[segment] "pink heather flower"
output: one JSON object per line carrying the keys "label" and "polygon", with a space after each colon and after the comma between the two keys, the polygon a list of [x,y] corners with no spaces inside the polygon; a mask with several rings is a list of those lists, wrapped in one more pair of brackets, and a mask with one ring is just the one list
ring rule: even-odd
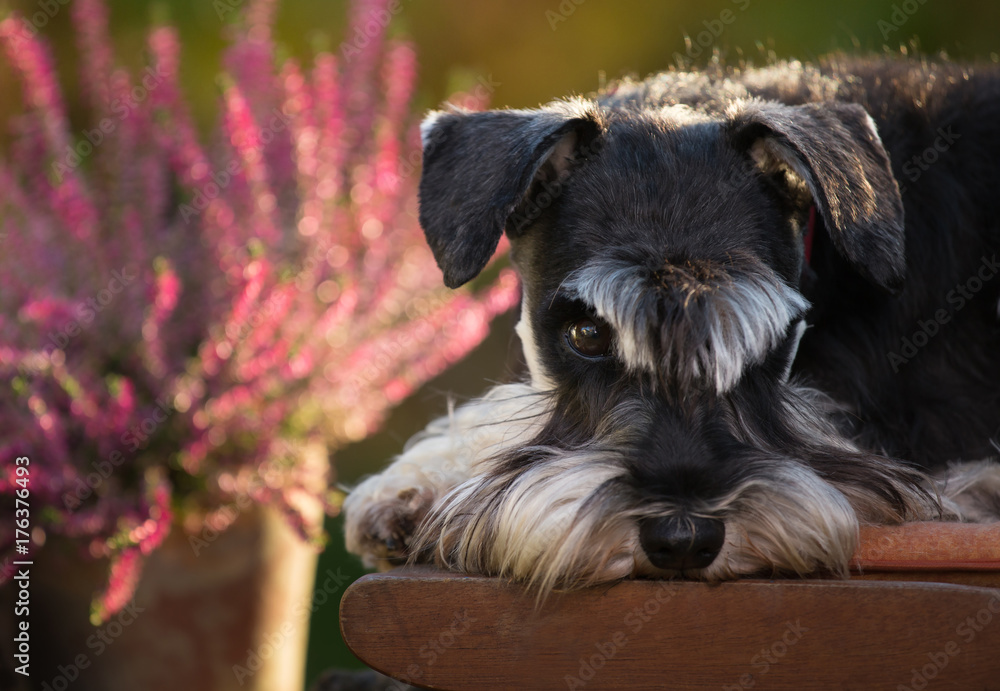
{"label": "pink heather flower", "polygon": [[26,104],[39,113],[47,145],[51,153],[60,153],[68,141],[68,123],[50,52],[38,38],[27,30],[26,25],[14,14],[0,22],[0,37],[8,60],[22,77],[22,82]]}
{"label": "pink heather flower", "polygon": [[[50,52],[37,37],[30,34],[19,17],[12,15],[0,22],[0,40],[7,58],[21,77],[26,104],[37,114],[43,138],[44,156],[54,158],[62,156],[69,145],[68,123]],[[49,201],[66,222],[70,233],[79,239],[87,239],[92,232],[96,214],[75,176],[69,175],[52,189]]]}
{"label": "pink heather flower", "polygon": [[143,560],[141,552],[138,548],[128,548],[117,554],[111,561],[108,584],[106,590],[94,603],[91,614],[91,621],[96,626],[106,621],[108,617],[122,609],[132,598],[142,570]]}
{"label": "pink heather flower", "polygon": [[135,531],[135,541],[143,555],[148,555],[161,544],[170,532],[173,515],[170,505],[171,497],[171,491],[166,482],[158,482],[152,490],[152,503],[149,509],[149,516]]}
{"label": "pink heather flower", "polygon": [[140,332],[145,342],[149,370],[154,375],[163,376],[167,371],[168,364],[166,359],[165,344],[161,331],[166,321],[177,305],[181,288],[181,284],[169,261],[165,259],[159,262],[156,279],[149,292],[152,302]]}
{"label": "pink heather flower", "polygon": [[109,84],[113,65],[113,58],[108,31],[108,11],[104,3],[99,0],[75,0],[70,7],[72,19],[77,31],[77,41],[81,59],[81,84],[84,88],[91,107],[101,113],[111,102]]}
{"label": "pink heather flower", "polygon": [[25,303],[20,312],[19,316],[22,320],[36,322],[41,329],[48,330],[62,325],[75,319],[76,313],[77,303],[49,296],[45,296],[35,300]]}
{"label": "pink heather flower", "polygon": [[[108,587],[94,602],[93,619],[102,622],[131,599],[146,559],[173,530],[200,530],[202,517],[217,520],[240,495],[278,508],[303,537],[314,541],[323,531],[314,509],[336,510],[328,501],[330,479],[302,450],[321,437],[328,452],[377,430],[390,408],[480,342],[494,316],[515,304],[519,288],[512,273],[503,270],[494,286],[446,292],[415,217],[420,138],[410,108],[418,64],[412,45],[385,39],[388,0],[354,0],[348,29],[338,55],[319,54],[310,69],[276,59],[272,32],[276,1],[250,0],[232,30],[216,127],[208,134],[198,133],[179,81],[180,46],[174,29],[156,26],[148,37],[151,68],[130,73],[117,65],[108,37],[107,6],[100,0],[75,0],[71,11],[84,79],[84,126],[93,132],[114,102],[129,104],[96,144],[70,130],[49,50],[15,13],[0,21],[2,52],[22,83],[24,111],[6,157],[0,156],[0,236],[0,388],[0,435],[3,457],[31,456],[33,496],[50,508],[40,526],[79,541],[91,558],[110,560]],[[6,467],[0,473],[0,509],[11,510],[17,480]],[[1,535],[0,564],[14,543]]]}

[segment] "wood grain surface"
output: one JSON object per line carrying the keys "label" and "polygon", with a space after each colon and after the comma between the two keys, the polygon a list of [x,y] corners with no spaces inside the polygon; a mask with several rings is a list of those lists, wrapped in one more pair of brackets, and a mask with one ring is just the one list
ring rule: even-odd
{"label": "wood grain surface", "polygon": [[[912,549],[907,534],[868,532],[861,547],[879,558],[882,568],[848,580],[746,580],[713,585],[681,581],[629,581],[567,594],[554,594],[542,604],[516,584],[419,568],[365,576],[347,590],[341,604],[341,624],[345,640],[358,657],[377,670],[409,683],[435,689],[717,689],[767,689],[786,690],[837,689],[919,691],[925,689],[1000,690],[1000,563],[994,572],[982,566],[992,546],[986,540],[971,569],[958,558],[954,570],[938,557],[907,571],[897,565],[907,561],[894,548]],[[937,535],[936,557],[944,556],[947,539]],[[976,541],[966,530],[964,539]]]}

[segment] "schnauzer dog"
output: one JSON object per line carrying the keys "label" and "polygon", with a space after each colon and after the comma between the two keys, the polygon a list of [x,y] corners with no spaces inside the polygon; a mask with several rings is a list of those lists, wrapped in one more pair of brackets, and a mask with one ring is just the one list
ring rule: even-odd
{"label": "schnauzer dog", "polygon": [[506,231],[524,288],[519,334],[531,379],[498,387],[429,425],[384,472],[361,483],[345,502],[347,547],[371,566],[388,566],[409,558],[467,572],[513,577],[546,591],[633,577],[682,577],[716,580],[756,574],[847,574],[861,524],[892,524],[917,520],[1000,520],[1000,465],[994,459],[1000,426],[1000,262],[1000,68],[923,61],[838,59],[810,67],[793,61],[764,67],[671,71],[640,81],[625,80],[591,99],[571,98],[534,110],[433,112],[422,125],[424,157],[419,217],[448,286],[458,287],[480,274]]}

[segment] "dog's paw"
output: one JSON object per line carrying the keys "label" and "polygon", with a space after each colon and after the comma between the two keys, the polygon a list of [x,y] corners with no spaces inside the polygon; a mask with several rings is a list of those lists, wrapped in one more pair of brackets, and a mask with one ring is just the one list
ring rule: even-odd
{"label": "dog's paw", "polygon": [[377,476],[366,481],[351,492],[344,504],[346,546],[349,551],[360,556],[367,567],[388,570],[405,562],[410,555],[409,547],[415,531],[432,506],[436,498],[436,492],[428,487],[404,486],[389,482],[383,477]]}

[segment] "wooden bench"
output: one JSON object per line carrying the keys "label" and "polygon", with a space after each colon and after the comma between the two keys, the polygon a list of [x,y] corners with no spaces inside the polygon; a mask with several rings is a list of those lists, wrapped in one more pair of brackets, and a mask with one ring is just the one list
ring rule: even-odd
{"label": "wooden bench", "polygon": [[341,627],[348,646],[366,664],[396,679],[433,689],[656,689],[699,690],[776,689],[794,691],[825,689],[892,690],[953,689],[963,691],[1000,689],[1000,525],[926,524],[864,529],[851,580],[747,580],[717,584],[676,581],[630,581],[549,597],[539,608],[533,595],[503,580],[458,575],[421,567],[365,576],[347,590],[341,604]]}

